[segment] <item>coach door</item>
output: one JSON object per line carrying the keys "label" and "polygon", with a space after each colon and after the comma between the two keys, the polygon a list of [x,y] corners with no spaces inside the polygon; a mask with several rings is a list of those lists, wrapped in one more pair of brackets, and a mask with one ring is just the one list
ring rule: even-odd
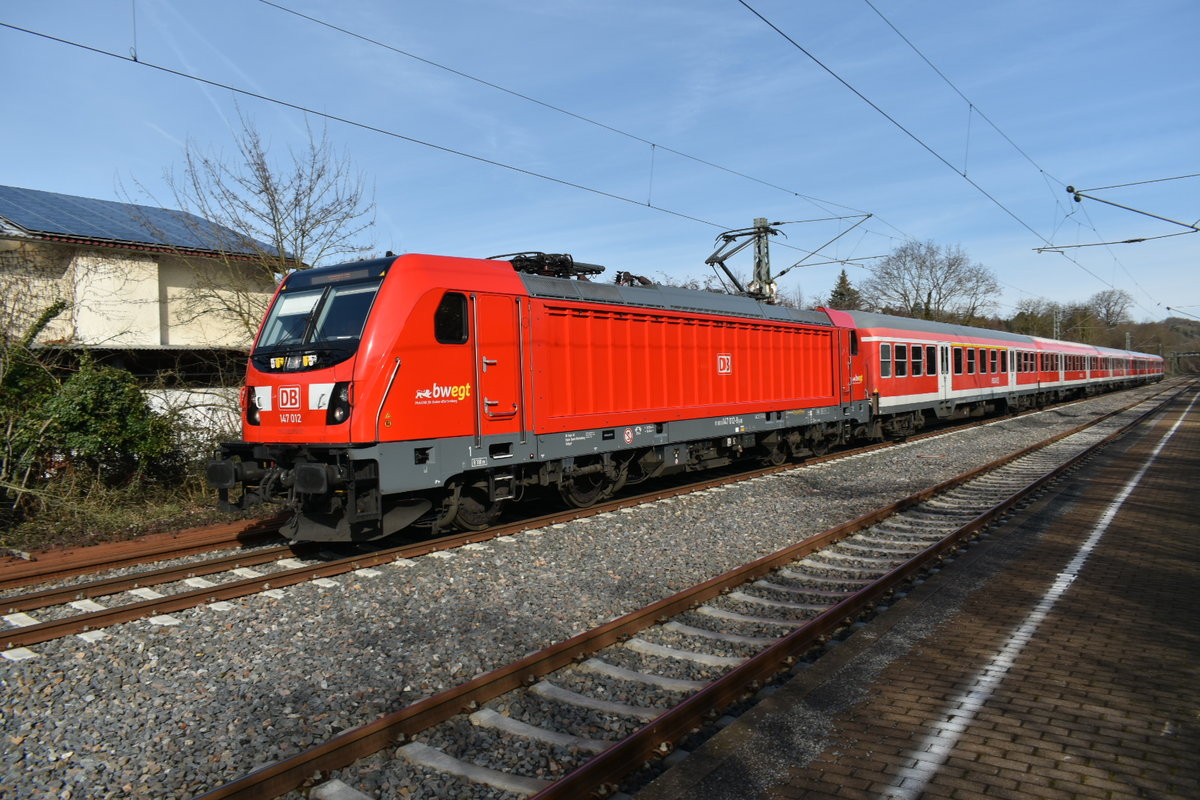
{"label": "coach door", "polygon": [[939,397],[942,400],[947,400],[951,398],[952,394],[952,377],[950,353],[950,345],[940,344],[938,347],[938,375]]}
{"label": "coach door", "polygon": [[513,297],[499,295],[471,294],[475,367],[477,436],[515,432],[519,428],[523,430],[520,323],[521,302]]}

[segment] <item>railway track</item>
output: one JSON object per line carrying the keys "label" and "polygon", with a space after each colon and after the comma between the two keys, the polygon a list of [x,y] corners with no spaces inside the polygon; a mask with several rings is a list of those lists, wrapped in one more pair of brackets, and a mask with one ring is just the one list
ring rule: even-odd
{"label": "railway track", "polygon": [[[307,557],[290,546],[269,546],[256,550],[8,596],[0,601],[0,614],[10,627],[0,633],[0,651],[27,656],[29,646],[76,634],[90,640],[102,637],[101,628],[142,619],[173,625],[172,613],[266,592],[278,592],[285,587],[414,558],[525,531],[796,469],[798,465],[787,464],[749,470],[670,488],[631,495],[583,509],[573,509],[520,520],[478,532],[469,532],[342,557]],[[58,578],[263,541],[275,535],[280,519],[238,523],[154,537],[140,553],[133,542],[114,543],[114,547],[98,546],[99,554],[67,552],[67,556],[27,565],[21,573],[8,574],[9,585],[24,585],[39,579]],[[909,442],[951,434],[994,421],[982,420],[921,433],[903,440],[878,443],[809,459],[800,468],[857,456]],[[1089,423],[1094,424],[1131,407],[1134,403]],[[5,574],[0,571],[0,589],[5,588]]]}
{"label": "railway track", "polygon": [[354,762],[356,774],[368,768],[418,770],[433,780],[460,779],[453,796],[471,797],[471,786],[543,798],[572,798],[610,793],[627,774],[670,752],[678,741],[818,648],[921,575],[941,564],[985,527],[1023,503],[1046,484],[1154,412],[1159,404],[1147,399],[1148,411],[1114,431],[1097,425],[1100,418],[755,561],[366,725],[343,733],[317,747],[202,795],[203,799],[277,797]]}
{"label": "railway track", "polygon": [[0,560],[0,591],[81,575],[116,569],[222,549],[258,543],[278,537],[278,529],[284,517],[260,520],[231,522],[168,533],[147,535],[131,540],[63,549]]}

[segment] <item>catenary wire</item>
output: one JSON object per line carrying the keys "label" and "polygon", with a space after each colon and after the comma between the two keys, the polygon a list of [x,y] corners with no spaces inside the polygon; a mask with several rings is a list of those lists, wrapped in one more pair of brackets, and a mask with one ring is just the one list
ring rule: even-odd
{"label": "catenary wire", "polygon": [[[479,162],[589,193],[638,206],[722,230],[731,230],[730,226],[724,225],[660,206],[652,205],[635,199],[445,146],[331,113],[236,86],[89,45],[0,21],[0,27],[31,35],[42,39],[143,67],[304,113],[328,120]],[[807,253],[812,251],[779,242],[781,247]]]}
{"label": "catenary wire", "polygon": [[[978,183],[959,170],[944,157],[861,92],[748,3],[744,0],[737,0],[737,2],[841,84],[862,100],[939,161],[955,172],[985,197],[1038,239],[1048,245],[1052,244],[1049,240],[991,194]],[[1117,288],[1077,260],[1060,251],[1054,251],[1101,283],[1111,288]]]}
{"label": "catenary wire", "polygon": [[1147,184],[1187,179],[1200,177],[1200,173],[1145,180],[1108,186],[1095,187],[1078,190],[1082,192],[1097,191],[1143,185]]}
{"label": "catenary wire", "polygon": [[[509,95],[646,145],[652,148],[652,160],[654,150],[660,150],[743,179],[766,186],[807,201],[820,208],[831,206],[861,213],[868,213],[860,209],[798,192],[763,179],[652,141],[641,136],[520,92],[359,33],[349,29],[292,9],[271,0],[257,0],[263,4],[312,23],[340,33]],[[907,234],[876,215],[874,216],[882,222],[908,238]]]}

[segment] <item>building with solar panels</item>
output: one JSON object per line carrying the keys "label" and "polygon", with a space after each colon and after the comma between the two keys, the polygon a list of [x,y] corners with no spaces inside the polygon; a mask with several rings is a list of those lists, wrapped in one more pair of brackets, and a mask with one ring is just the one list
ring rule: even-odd
{"label": "building with solar panels", "polygon": [[149,383],[166,374],[186,386],[220,385],[239,378],[253,333],[275,285],[261,265],[264,258],[278,259],[271,246],[248,239],[231,230],[181,211],[0,185],[0,323],[6,336],[18,336],[55,300],[66,300],[66,309],[47,326],[35,343],[40,348],[68,352],[85,348],[98,360],[129,370]]}

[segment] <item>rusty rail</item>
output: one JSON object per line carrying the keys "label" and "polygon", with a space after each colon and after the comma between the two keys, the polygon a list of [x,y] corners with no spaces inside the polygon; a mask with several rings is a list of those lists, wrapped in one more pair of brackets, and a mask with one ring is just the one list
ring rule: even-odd
{"label": "rusty rail", "polygon": [[0,562],[0,590],[112,568],[127,566],[259,541],[275,535],[285,518],[275,517],[270,519],[231,522],[168,533],[147,535],[130,540],[56,550],[32,554],[28,560],[12,557]]}

